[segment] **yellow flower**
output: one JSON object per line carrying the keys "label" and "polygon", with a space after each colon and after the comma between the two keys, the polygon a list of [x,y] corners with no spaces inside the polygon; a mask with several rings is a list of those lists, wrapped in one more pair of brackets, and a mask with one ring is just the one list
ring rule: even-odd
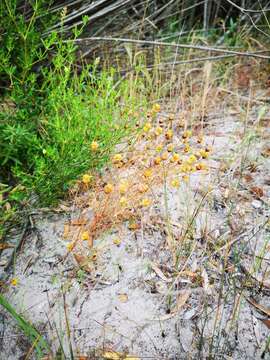
{"label": "yellow flower", "polygon": [[185,163],[181,165],[180,168],[180,172],[182,172],[186,173],[191,171],[191,166],[186,163]]}
{"label": "yellow flower", "polygon": [[197,137],[197,143],[200,144],[203,142],[203,137],[204,136],[200,135]]}
{"label": "yellow flower", "polygon": [[143,193],[147,191],[149,187],[145,184],[140,184],[138,188],[138,191],[141,193]]}
{"label": "yellow flower", "polygon": [[121,181],[119,186],[119,190],[120,194],[122,194],[126,193],[128,188],[128,184],[127,181]]}
{"label": "yellow flower", "polygon": [[165,136],[167,140],[168,140],[172,139],[173,135],[173,131],[170,129],[166,132]]}
{"label": "yellow flower", "polygon": [[113,245],[114,244],[118,246],[121,244],[121,239],[117,238],[116,237],[113,241]]}
{"label": "yellow flower", "polygon": [[171,113],[170,115],[169,113],[168,119],[169,121],[173,121],[175,117],[175,115]]}
{"label": "yellow flower", "polygon": [[68,251],[71,252],[74,248],[75,244],[74,246],[74,243],[71,242],[66,245]]}
{"label": "yellow flower", "polygon": [[184,152],[187,153],[190,151],[190,147],[188,143],[184,148]]}
{"label": "yellow flower", "polygon": [[82,178],[82,181],[85,185],[89,185],[91,181],[92,177],[92,176],[88,174],[84,174]]}
{"label": "yellow flower", "polygon": [[112,161],[114,162],[112,163],[117,163],[121,161],[122,161],[123,158],[121,154],[117,153],[119,154],[116,154],[114,155]]}
{"label": "yellow flower", "polygon": [[151,122],[150,124],[149,122],[145,124],[143,128],[144,132],[149,132],[151,128]]}
{"label": "yellow flower", "polygon": [[141,204],[142,207],[147,207],[151,205],[151,200],[147,198],[143,198],[145,199],[142,199]]}
{"label": "yellow flower", "polygon": [[155,134],[158,136],[162,134],[163,130],[160,126],[158,126],[155,131]]}
{"label": "yellow flower", "polygon": [[192,133],[190,130],[188,130],[184,132],[182,136],[183,140],[184,139],[191,137]]}
{"label": "yellow flower", "polygon": [[12,286],[14,286],[18,285],[18,279],[17,278],[13,278],[10,282]]}
{"label": "yellow flower", "polygon": [[160,112],[161,108],[160,104],[157,103],[153,105],[152,110],[154,112]]}
{"label": "yellow flower", "polygon": [[161,156],[161,158],[163,161],[167,160],[169,155],[168,152],[164,152]]}
{"label": "yellow flower", "polygon": [[209,152],[205,151],[207,150],[201,149],[199,152],[200,156],[204,159],[208,158],[209,154]]}
{"label": "yellow flower", "polygon": [[94,141],[93,141],[90,146],[92,151],[96,151],[99,147],[99,146],[98,142]]}
{"label": "yellow flower", "polygon": [[104,188],[104,192],[107,194],[109,194],[113,192],[114,188],[112,184],[108,183],[109,184],[106,184]]}
{"label": "yellow flower", "polygon": [[81,236],[82,240],[87,241],[90,239],[89,232],[88,231],[84,231],[82,234],[82,238]]}
{"label": "yellow flower", "polygon": [[150,169],[146,169],[143,174],[145,178],[150,178],[152,175],[152,170]]}
{"label": "yellow flower", "polygon": [[163,149],[163,145],[162,144],[158,144],[156,147],[156,151],[159,152]]}
{"label": "yellow flower", "polygon": [[187,159],[188,164],[192,165],[195,161],[196,162],[197,159],[195,155],[192,154],[188,159],[188,161]]}
{"label": "yellow flower", "polygon": [[182,177],[183,181],[188,182],[189,180],[189,176],[187,175],[185,175]]}
{"label": "yellow flower", "polygon": [[168,152],[172,152],[174,148],[174,144],[170,143],[172,144],[168,144],[167,148]]}
{"label": "yellow flower", "polygon": [[161,159],[158,155],[154,160],[155,165],[159,165],[161,163]]}
{"label": "yellow flower", "polygon": [[95,252],[93,252],[91,256],[91,259],[94,263],[97,259],[97,253]]}
{"label": "yellow flower", "polygon": [[174,152],[171,158],[171,162],[177,162],[181,159],[180,158],[179,154],[175,153]]}
{"label": "yellow flower", "polygon": [[125,206],[127,205],[127,201],[126,197],[122,196],[119,201],[120,205],[124,207]]}
{"label": "yellow flower", "polygon": [[179,188],[180,187],[180,183],[179,179],[173,179],[171,182],[171,186],[175,188]]}
{"label": "yellow flower", "polygon": [[196,170],[206,170],[207,168],[206,164],[202,163],[198,163],[197,165],[196,163]]}

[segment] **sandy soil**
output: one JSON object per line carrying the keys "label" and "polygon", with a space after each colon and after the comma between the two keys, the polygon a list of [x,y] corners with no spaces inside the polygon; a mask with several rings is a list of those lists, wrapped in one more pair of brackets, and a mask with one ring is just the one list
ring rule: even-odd
{"label": "sandy soil", "polygon": [[[269,227],[266,223],[269,212],[270,170],[269,152],[269,112],[258,120],[260,105],[252,106],[245,125],[245,111],[239,107],[232,107],[227,96],[214,111],[208,113],[207,126],[204,130],[206,143],[212,146],[212,153],[208,161],[209,171],[191,174],[189,184],[183,183],[179,189],[164,188],[164,184],[156,184],[154,188],[154,204],[142,213],[139,230],[131,230],[127,220],[102,233],[94,240],[94,248],[97,258],[92,263],[90,272],[79,268],[78,263],[71,253],[67,253],[67,239],[63,238],[64,225],[84,214],[91,222],[94,208],[71,205],[66,213],[32,215],[36,228],[29,231],[17,256],[13,276],[18,279],[18,285],[9,288],[5,295],[16,310],[30,320],[49,342],[54,353],[58,351],[61,342],[66,358],[71,358],[68,343],[64,310],[66,309],[69,322],[74,353],[86,355],[90,359],[106,357],[107,350],[129,354],[141,359],[206,359],[210,352],[215,359],[251,359],[270,358],[266,350],[269,337],[269,309],[270,276]],[[29,349],[29,345],[8,314],[2,311],[0,347],[1,359],[22,359]],[[192,233],[181,243],[181,233],[183,226],[198,207],[201,203],[197,216],[190,226]],[[169,217],[171,225],[168,230],[166,222]],[[1,261],[3,265],[6,256],[3,252]],[[262,305],[268,312],[259,311]],[[167,195],[168,209],[164,206]],[[171,248],[176,249],[173,256]]]}

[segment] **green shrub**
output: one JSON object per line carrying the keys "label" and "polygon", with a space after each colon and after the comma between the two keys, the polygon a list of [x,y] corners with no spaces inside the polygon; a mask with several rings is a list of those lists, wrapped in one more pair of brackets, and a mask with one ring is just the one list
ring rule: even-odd
{"label": "green shrub", "polygon": [[[21,14],[21,1],[5,0],[0,4],[1,14],[0,84],[3,91],[0,109],[0,162],[1,166],[0,183],[25,185],[28,192],[37,194],[40,202],[47,205],[56,202],[66,191],[70,184],[84,172],[92,168],[98,168],[106,161],[110,152],[125,132],[122,127],[115,127],[116,119],[120,119],[118,101],[125,91],[125,83],[121,84],[124,92],[114,90],[113,86],[114,70],[97,72],[98,60],[90,66],[82,66],[79,74],[75,65],[77,49],[72,40],[66,41],[62,36],[55,32],[49,34],[45,37],[41,37],[52,23],[65,15],[53,18],[47,14],[48,1],[41,0],[29,3],[28,16]],[[98,153],[90,152],[90,145],[93,140],[98,141],[100,145]],[[75,29],[71,38],[76,39],[83,29]],[[88,18],[84,18],[85,24]]]}

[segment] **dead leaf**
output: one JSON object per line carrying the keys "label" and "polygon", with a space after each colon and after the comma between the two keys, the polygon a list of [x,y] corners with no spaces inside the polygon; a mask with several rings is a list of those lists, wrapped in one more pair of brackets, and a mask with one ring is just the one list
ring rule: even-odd
{"label": "dead leaf", "polygon": [[105,351],[102,355],[102,356],[104,359],[115,360],[121,360],[122,358],[120,353],[112,351]]}
{"label": "dead leaf", "polygon": [[261,320],[270,330],[270,318],[266,319],[261,319]]}
{"label": "dead leaf", "polygon": [[0,243],[0,250],[3,250],[8,248],[12,248],[15,246],[7,243]]}
{"label": "dead leaf", "polygon": [[253,181],[253,177],[249,174],[246,174],[243,176],[245,181],[249,183]]}
{"label": "dead leaf", "polygon": [[87,240],[87,241],[89,248],[92,248],[93,246],[93,238],[90,234],[89,237]]}
{"label": "dead leaf", "polygon": [[152,262],[151,266],[155,273],[164,281],[168,283],[172,282],[174,280],[171,278],[167,278],[159,268],[153,263]]}
{"label": "dead leaf", "polygon": [[69,224],[65,224],[64,226],[63,237],[65,239],[67,239],[69,236],[70,228]]}
{"label": "dead leaf", "polygon": [[254,186],[250,188],[250,192],[258,198],[259,198],[263,197],[264,193],[262,188],[255,186]]}
{"label": "dead leaf", "polygon": [[266,157],[270,157],[270,147],[266,147],[268,148],[263,149],[261,153],[262,156]]}
{"label": "dead leaf", "polygon": [[87,220],[83,218],[79,219],[81,218],[73,220],[71,222],[72,227],[73,226],[80,226],[85,225],[87,224]]}
{"label": "dead leaf", "polygon": [[208,275],[205,269],[203,268],[202,267],[201,277],[202,275],[203,283],[203,289],[205,290],[206,294],[210,295],[211,293],[211,288],[210,288]]}
{"label": "dead leaf", "polygon": [[73,253],[75,259],[80,267],[81,269],[82,267],[85,271],[90,272],[91,272],[92,269],[91,269],[89,261],[90,261],[88,257],[74,253],[74,255]]}
{"label": "dead leaf", "polygon": [[118,298],[120,302],[125,303],[128,301],[128,295],[125,293],[121,293],[123,294],[118,294]]}
{"label": "dead leaf", "polygon": [[245,297],[245,298],[251,305],[257,309],[257,311],[266,316],[270,317],[270,309],[267,308],[262,305],[259,304],[254,301],[253,299]]}
{"label": "dead leaf", "polygon": [[171,312],[170,314],[167,314],[158,318],[157,318],[153,320],[160,321],[165,321],[170,319],[178,313],[181,308],[185,305],[191,293],[190,290],[184,290],[178,297],[176,306],[175,307]]}
{"label": "dead leaf", "polygon": [[140,360],[140,358],[133,356],[135,355],[130,355],[123,353],[113,351],[107,350],[109,351],[105,351],[102,353],[102,357],[105,359],[112,360]]}

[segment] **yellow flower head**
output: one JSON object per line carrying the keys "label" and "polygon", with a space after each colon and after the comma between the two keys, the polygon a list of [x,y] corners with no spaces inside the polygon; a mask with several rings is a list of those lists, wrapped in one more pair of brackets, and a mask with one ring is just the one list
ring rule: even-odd
{"label": "yellow flower head", "polygon": [[113,245],[114,244],[118,246],[121,244],[121,239],[117,238],[116,237],[113,241]]}
{"label": "yellow flower head", "polygon": [[13,278],[10,282],[11,285],[14,286],[18,285],[18,279],[17,278]]}
{"label": "yellow flower head", "polygon": [[181,165],[180,168],[180,172],[187,173],[191,171],[191,166],[189,164],[185,163]]}
{"label": "yellow flower head", "polygon": [[188,161],[187,159],[188,164],[192,165],[195,161],[196,162],[197,159],[195,155],[193,155],[193,154],[189,156]]}
{"label": "yellow flower head", "polygon": [[143,128],[144,132],[149,132],[152,126],[151,127],[151,122],[150,124],[149,122],[145,124]]}
{"label": "yellow flower head", "polygon": [[207,159],[209,155],[209,152],[205,151],[207,150],[201,149],[199,152],[200,156],[204,159]]}
{"label": "yellow flower head", "polygon": [[171,143],[167,145],[167,148],[168,152],[172,152],[174,148],[174,144]]}
{"label": "yellow flower head", "polygon": [[93,141],[90,146],[92,151],[96,151],[99,147],[99,146],[98,142],[94,141]]}
{"label": "yellow flower head", "polygon": [[82,181],[85,185],[89,185],[91,181],[92,177],[92,176],[88,174],[84,174],[82,178]]}
{"label": "yellow flower head", "polygon": [[206,164],[202,163],[198,163],[197,165],[196,163],[196,170],[207,170],[207,168]]}
{"label": "yellow flower head", "polygon": [[89,232],[88,231],[84,231],[82,234],[82,237],[81,237],[83,241],[88,241],[90,239]]}
{"label": "yellow flower head", "polygon": [[74,243],[71,242],[66,245],[68,251],[71,252],[74,248],[75,244],[74,246]]}
{"label": "yellow flower head", "polygon": [[93,252],[91,256],[91,260],[94,262],[97,261],[97,253],[95,252]]}
{"label": "yellow flower head", "polygon": [[185,180],[186,184],[189,180],[189,176],[188,175],[184,175],[182,178],[184,182]]}
{"label": "yellow flower head", "polygon": [[146,169],[143,174],[145,178],[150,178],[152,175],[152,170],[150,169]]}
{"label": "yellow flower head", "polygon": [[160,104],[157,103],[153,105],[152,110],[154,112],[160,112],[161,108]]}
{"label": "yellow flower head", "polygon": [[175,153],[174,152],[171,158],[171,162],[177,162],[181,159],[180,158],[179,154]]}
{"label": "yellow flower head", "polygon": [[151,205],[151,200],[148,198],[144,198],[143,200],[142,198],[141,205],[143,207],[147,207]]}
{"label": "yellow flower head", "polygon": [[189,144],[185,144],[187,145],[184,147],[184,152],[187,153],[190,151],[190,147]]}
{"label": "yellow flower head", "polygon": [[121,154],[117,153],[119,154],[116,154],[114,155],[112,161],[114,162],[112,163],[117,163],[121,161],[122,161],[123,158]]}
{"label": "yellow flower head", "polygon": [[192,133],[190,130],[188,130],[184,132],[182,136],[183,139],[187,139],[187,138],[191,137]]}
{"label": "yellow flower head", "polygon": [[119,201],[120,205],[124,207],[125,206],[127,205],[127,201],[126,197],[122,196]]}
{"label": "yellow flower head", "polygon": [[127,192],[128,188],[128,182],[126,181],[121,181],[119,186],[119,190],[120,194],[125,194]]}
{"label": "yellow flower head", "polygon": [[154,160],[155,165],[160,165],[161,161],[161,159],[158,155]]}
{"label": "yellow flower head", "polygon": [[159,125],[155,130],[155,134],[158,136],[162,134],[163,130]]}
{"label": "yellow flower head", "polygon": [[180,183],[179,179],[173,179],[171,182],[171,186],[175,188],[179,188],[180,187]]}
{"label": "yellow flower head", "polygon": [[172,139],[173,135],[173,131],[170,129],[166,132],[165,136],[167,140],[168,140]]}
{"label": "yellow flower head", "polygon": [[159,152],[163,149],[163,145],[162,144],[158,144],[156,147],[156,151]]}
{"label": "yellow flower head", "polygon": [[109,183],[105,185],[104,190],[105,193],[108,194],[112,193],[114,189],[114,186],[111,184]]}

